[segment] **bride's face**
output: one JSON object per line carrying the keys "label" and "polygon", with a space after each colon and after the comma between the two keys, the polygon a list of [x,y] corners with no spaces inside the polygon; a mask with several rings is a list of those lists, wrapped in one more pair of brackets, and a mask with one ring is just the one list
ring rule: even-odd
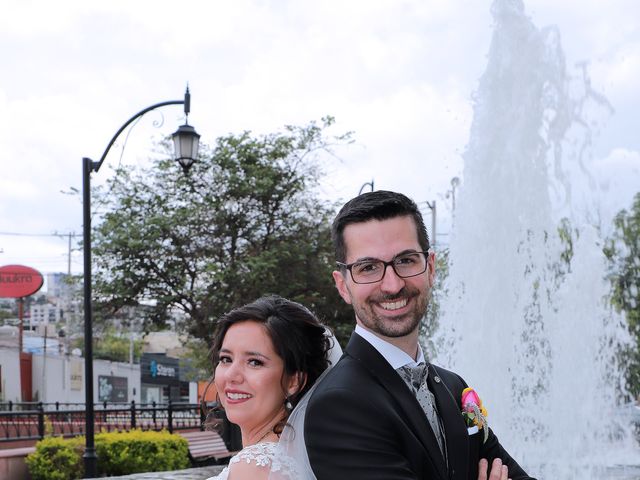
{"label": "bride's face", "polygon": [[249,320],[232,325],[226,332],[219,354],[219,362],[215,370],[215,384],[222,404],[230,421],[239,425],[245,435],[257,435],[266,431],[267,427],[272,426],[285,415],[284,405],[287,392],[292,385],[283,385],[284,364],[282,358],[275,352],[273,344],[265,328],[262,324]]}

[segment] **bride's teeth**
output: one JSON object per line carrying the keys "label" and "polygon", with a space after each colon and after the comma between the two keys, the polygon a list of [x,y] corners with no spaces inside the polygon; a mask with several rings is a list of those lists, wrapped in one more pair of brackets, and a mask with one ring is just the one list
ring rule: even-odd
{"label": "bride's teeth", "polygon": [[227,393],[227,397],[232,400],[246,399],[251,397],[252,396],[248,394],[234,393]]}
{"label": "bride's teeth", "polygon": [[386,310],[393,310],[398,309],[404,307],[407,303],[407,299],[404,299],[394,302],[381,303],[381,306]]}

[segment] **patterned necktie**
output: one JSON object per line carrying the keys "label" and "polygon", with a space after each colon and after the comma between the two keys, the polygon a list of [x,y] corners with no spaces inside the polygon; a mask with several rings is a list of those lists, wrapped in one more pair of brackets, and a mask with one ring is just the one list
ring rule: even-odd
{"label": "patterned necktie", "polygon": [[435,398],[432,392],[428,388],[426,380],[428,372],[428,365],[421,363],[415,366],[405,365],[397,370],[415,396],[423,410],[435,435],[441,452],[444,458],[445,454],[443,444],[443,435],[435,406]]}

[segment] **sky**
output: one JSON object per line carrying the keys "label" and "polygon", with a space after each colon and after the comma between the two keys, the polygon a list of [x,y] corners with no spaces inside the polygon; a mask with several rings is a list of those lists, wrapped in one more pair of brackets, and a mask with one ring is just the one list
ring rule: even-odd
{"label": "sky", "polygon": [[[82,255],[76,244],[83,230],[81,197],[69,193],[81,190],[81,157],[99,158],[117,129],[137,111],[161,101],[182,99],[187,82],[193,95],[189,121],[210,145],[218,136],[250,130],[257,135],[281,130],[284,125],[303,125],[329,114],[337,119],[331,133],[354,132],[355,144],[336,149],[334,157],[322,158],[325,173],[320,194],[333,201],[346,201],[373,182],[376,189],[401,190],[419,203],[437,201],[437,241],[445,245],[451,226],[451,179],[462,175],[464,153],[473,114],[473,95],[486,64],[493,26],[490,0],[244,0],[173,2],[164,1],[0,1],[0,265],[23,264],[43,272],[82,272]],[[576,73],[575,64],[587,62],[593,88],[607,97],[614,110],[594,139],[592,157],[588,166],[596,179],[605,219],[629,205],[633,194],[640,189],[640,136],[638,130],[640,54],[640,4],[635,0],[528,0],[524,7],[537,27],[558,26],[570,73]],[[166,107],[144,117],[129,132],[124,150],[124,135],[110,153],[103,168],[91,179],[95,185],[107,180],[118,163],[143,165],[158,140],[171,133],[185,120],[181,107]]]}

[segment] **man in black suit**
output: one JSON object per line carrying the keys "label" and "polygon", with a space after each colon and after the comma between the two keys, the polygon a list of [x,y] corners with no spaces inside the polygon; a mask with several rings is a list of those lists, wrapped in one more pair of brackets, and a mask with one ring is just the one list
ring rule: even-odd
{"label": "man in black suit", "polygon": [[378,191],[360,195],[347,203],[334,220],[332,231],[338,268],[333,274],[337,289],[344,300],[353,306],[357,325],[341,360],[327,374],[310,399],[305,420],[304,436],[311,465],[318,480],[432,479],[473,480],[487,478],[487,464],[484,459],[491,463],[490,480],[508,478],[515,480],[530,478],[502,447],[489,427],[468,427],[463,418],[461,396],[466,384],[457,374],[428,363],[418,343],[419,323],[426,311],[435,274],[435,256],[429,249],[429,241],[422,217],[415,203],[404,195],[392,192]]}

